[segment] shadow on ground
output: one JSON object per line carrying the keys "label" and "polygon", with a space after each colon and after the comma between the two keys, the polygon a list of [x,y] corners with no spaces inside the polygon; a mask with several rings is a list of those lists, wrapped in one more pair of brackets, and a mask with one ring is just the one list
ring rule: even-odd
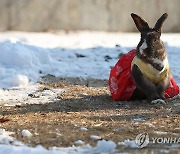
{"label": "shadow on ground", "polygon": [[109,110],[114,111],[115,115],[92,116],[88,118],[95,120],[110,121],[114,120],[115,121],[122,121],[124,120],[129,121],[141,119],[142,121],[157,117],[165,117],[168,115],[175,115],[180,113],[180,109],[178,99],[171,100],[167,100],[167,104],[151,104],[147,102],[143,101],[113,101],[110,95],[109,90],[107,86],[108,81],[106,80],[85,79],[75,78],[56,78],[50,75],[46,75],[41,82],[45,85],[45,90],[48,85],[48,89],[53,88],[56,84],[56,88],[62,87],[70,90],[68,90],[58,96],[59,100],[53,101],[43,104],[28,104],[21,106],[16,106],[16,110],[14,112],[11,110],[7,110],[0,112],[1,115],[5,116],[9,114],[16,114],[39,113],[46,113],[61,112],[65,113],[72,112],[86,112],[84,111],[93,112],[105,112]]}

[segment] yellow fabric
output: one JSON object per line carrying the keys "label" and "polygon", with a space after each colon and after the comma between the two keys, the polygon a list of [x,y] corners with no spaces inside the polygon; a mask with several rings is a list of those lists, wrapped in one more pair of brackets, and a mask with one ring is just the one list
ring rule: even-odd
{"label": "yellow fabric", "polygon": [[154,69],[152,65],[146,63],[140,59],[136,56],[135,56],[131,64],[131,69],[133,65],[136,64],[139,68],[145,77],[152,81],[152,82],[156,84],[163,80],[165,78],[166,78],[169,72],[169,66],[168,64],[166,65],[164,70],[162,72]]}

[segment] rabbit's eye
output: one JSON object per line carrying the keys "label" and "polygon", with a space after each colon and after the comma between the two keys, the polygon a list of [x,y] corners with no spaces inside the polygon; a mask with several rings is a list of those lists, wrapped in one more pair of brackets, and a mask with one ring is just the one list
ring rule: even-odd
{"label": "rabbit's eye", "polygon": [[159,38],[154,38],[153,40],[154,44],[158,39]]}
{"label": "rabbit's eye", "polygon": [[156,42],[156,39],[152,39],[151,42],[154,43]]}

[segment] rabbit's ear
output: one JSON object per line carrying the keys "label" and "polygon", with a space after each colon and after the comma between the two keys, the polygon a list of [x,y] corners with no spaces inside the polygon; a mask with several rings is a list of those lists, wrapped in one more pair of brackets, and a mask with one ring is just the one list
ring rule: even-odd
{"label": "rabbit's ear", "polygon": [[149,29],[149,26],[147,22],[143,19],[137,15],[133,13],[131,13],[131,17],[132,17],[138,30],[141,32],[145,31]]}
{"label": "rabbit's ear", "polygon": [[166,14],[165,12],[158,20],[155,25],[154,28],[155,29],[161,32],[161,29],[164,22],[168,16],[167,12]]}

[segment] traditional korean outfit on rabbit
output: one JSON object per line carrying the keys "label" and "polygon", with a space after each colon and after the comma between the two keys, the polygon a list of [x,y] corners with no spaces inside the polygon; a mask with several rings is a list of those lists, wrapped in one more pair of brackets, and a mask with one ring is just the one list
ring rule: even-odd
{"label": "traditional korean outfit on rabbit", "polygon": [[[112,96],[113,101],[114,100],[129,100],[133,94],[136,88],[136,85],[134,84],[131,72],[131,64],[135,56],[136,51],[135,49],[122,56],[116,64],[112,69],[110,73],[109,82],[110,91]],[[179,88],[178,86],[172,77],[170,79],[170,86],[164,91],[165,98],[171,98],[179,94]]]}

